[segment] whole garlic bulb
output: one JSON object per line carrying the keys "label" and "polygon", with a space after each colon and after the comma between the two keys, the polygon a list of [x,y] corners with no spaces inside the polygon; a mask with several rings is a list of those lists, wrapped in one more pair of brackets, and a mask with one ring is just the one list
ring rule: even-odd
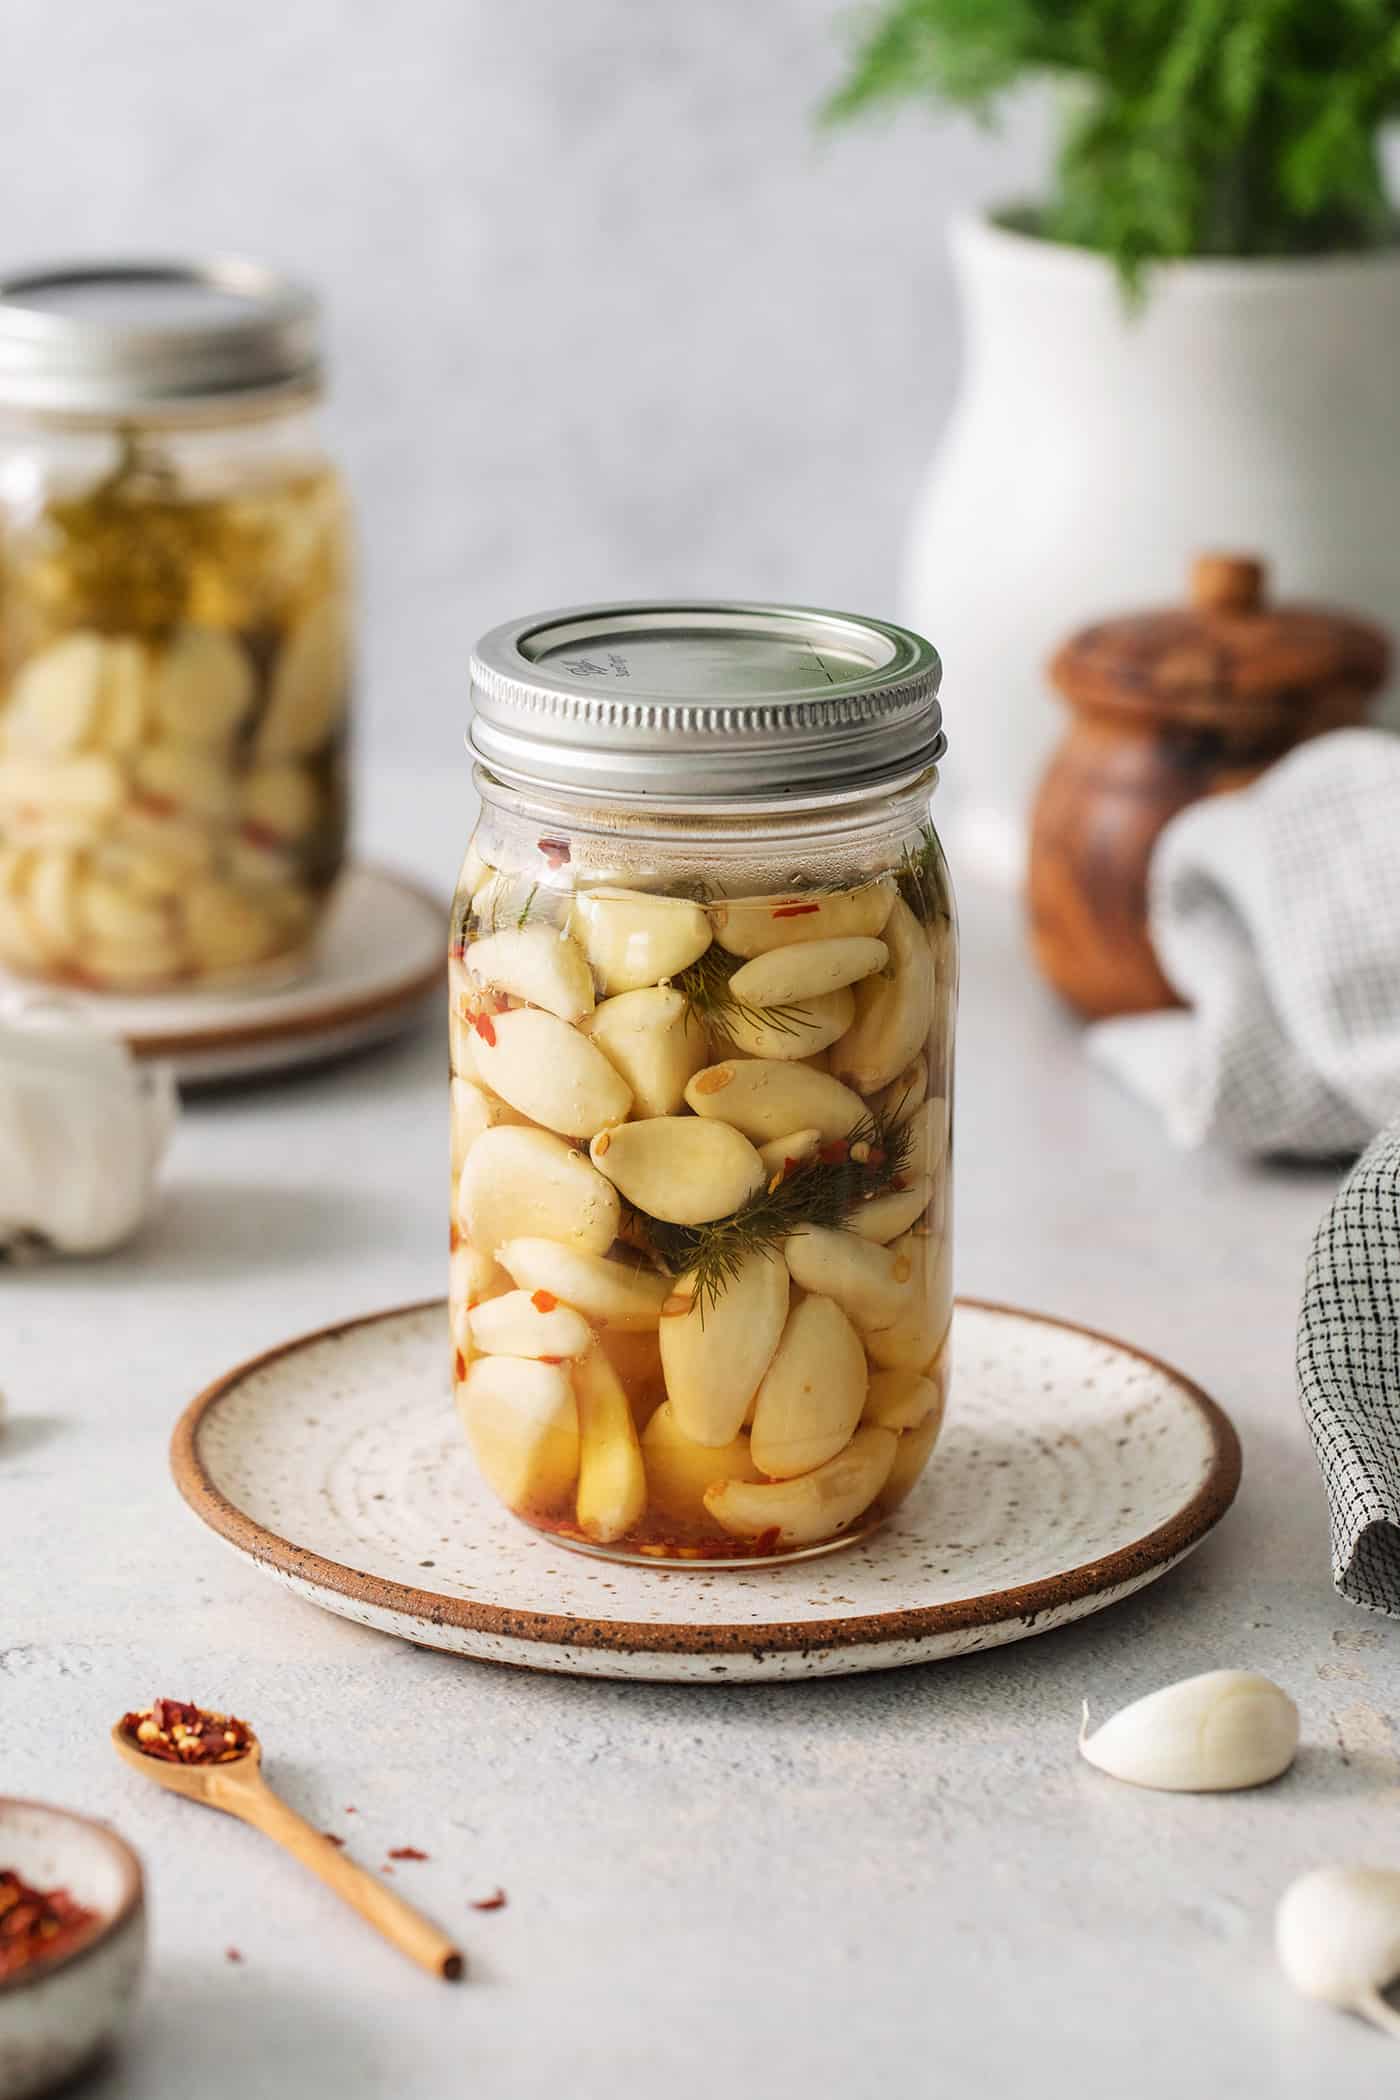
{"label": "whole garlic bulb", "polygon": [[92,1254],[116,1246],[136,1229],[149,1209],[156,1171],[178,1112],[177,1094],[169,1070],[141,1071],[125,1045],[103,1033],[73,1005],[47,1000],[22,1000],[0,1008],[0,1250],[33,1236],[69,1254]]}
{"label": "whole garlic bulb", "polygon": [[1127,1706],[1089,1735],[1087,1704],[1079,1747],[1086,1760],[1118,1779],[1141,1786],[1174,1791],[1224,1791],[1256,1786],[1280,1776],[1293,1761],[1299,1738],[1299,1716],[1292,1699],[1268,1678],[1253,1672],[1220,1669],[1168,1686]]}

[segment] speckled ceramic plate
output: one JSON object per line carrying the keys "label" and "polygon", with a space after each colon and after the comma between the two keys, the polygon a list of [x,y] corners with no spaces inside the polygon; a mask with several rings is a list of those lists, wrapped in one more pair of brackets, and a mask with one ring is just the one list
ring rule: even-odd
{"label": "speckled ceramic plate", "polygon": [[[227,1081],[315,1063],[394,1037],[420,1017],[427,1001],[445,989],[448,905],[399,874],[370,865],[354,865],[342,877],[310,965],[292,981],[245,987],[237,991],[195,990],[141,997],[76,992],[69,995],[108,1029],[123,1036],[138,1057],[170,1063],[181,1083]],[[0,971],[0,985],[17,983]]]}
{"label": "speckled ceramic plate", "polygon": [[235,1369],[195,1399],[177,1427],[171,1455],[176,1482],[198,1515],[255,1564],[314,1604],[425,1646],[518,1665],[581,1674],[710,1682],[847,1673],[946,1658],[1034,1635],[1106,1607],[1163,1575],[1219,1522],[1238,1489],[1241,1452],[1231,1423],[1214,1402],[1166,1364],[1091,1331],[1010,1308],[964,1301],[957,1306],[949,1422],[922,1484],[885,1526],[847,1551],[805,1562],[717,1571],[641,1568],[574,1552],[517,1524],[479,1482],[451,1406],[444,1304],[405,1308],[303,1337]]}

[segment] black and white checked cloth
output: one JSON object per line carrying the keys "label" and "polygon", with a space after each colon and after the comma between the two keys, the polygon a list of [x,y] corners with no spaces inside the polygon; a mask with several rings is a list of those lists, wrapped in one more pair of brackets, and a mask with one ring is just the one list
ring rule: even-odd
{"label": "black and white checked cloth", "polygon": [[1358,1605],[1400,1616],[1400,1128],[1399,1124],[1378,1137],[1348,1175],[1318,1229],[1308,1266],[1297,1345],[1298,1394],[1324,1480],[1329,1507],[1334,1581],[1343,1594]]}
{"label": "black and white checked cloth", "polygon": [[1091,1054],[1163,1114],[1170,1137],[1185,1148],[1215,1142],[1242,1153],[1329,1156],[1356,1152],[1400,1114],[1400,738],[1370,729],[1341,730],[1299,748],[1248,789],[1195,803],[1167,825],[1155,849],[1150,873],[1149,920],[1158,958],[1187,1010],[1102,1022],[1087,1033]]}

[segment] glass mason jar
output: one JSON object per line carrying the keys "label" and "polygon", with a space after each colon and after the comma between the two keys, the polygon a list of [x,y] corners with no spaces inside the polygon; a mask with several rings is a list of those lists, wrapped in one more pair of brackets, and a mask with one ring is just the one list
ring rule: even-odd
{"label": "glass mason jar", "polygon": [[58,270],[0,283],[0,965],[46,980],[131,992],[291,975],[308,949],[344,854],[351,620],[349,527],[345,492],[315,430],[320,371],[316,304],[308,294],[250,263],[130,267]]}
{"label": "glass mason jar", "polygon": [[928,810],[942,748],[936,655],[918,636],[877,621],[775,606],[603,607],[513,624],[486,637],[472,662],[481,822],[468,849],[454,906],[451,954],[452,1336],[455,1403],[486,1482],[526,1524],[612,1557],[709,1566],[820,1553],[867,1533],[909,1493],[935,1446],[950,1368],[950,1110],[958,959],[953,894]]}

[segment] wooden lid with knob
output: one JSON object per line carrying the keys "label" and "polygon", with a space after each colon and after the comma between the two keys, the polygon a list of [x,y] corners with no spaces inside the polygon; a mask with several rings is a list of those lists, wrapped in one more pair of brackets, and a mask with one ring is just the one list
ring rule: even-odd
{"label": "wooden lid with knob", "polygon": [[1342,690],[1369,697],[1384,684],[1390,664],[1390,641],[1380,629],[1334,609],[1298,604],[1272,604],[1267,595],[1267,565],[1255,556],[1232,552],[1203,552],[1191,563],[1189,605],[1126,615],[1096,623],[1073,634],[1050,660],[1050,678],[1071,702],[1082,707],[1162,715],[1195,722],[1207,722],[1224,708],[1310,704],[1321,692]]}

